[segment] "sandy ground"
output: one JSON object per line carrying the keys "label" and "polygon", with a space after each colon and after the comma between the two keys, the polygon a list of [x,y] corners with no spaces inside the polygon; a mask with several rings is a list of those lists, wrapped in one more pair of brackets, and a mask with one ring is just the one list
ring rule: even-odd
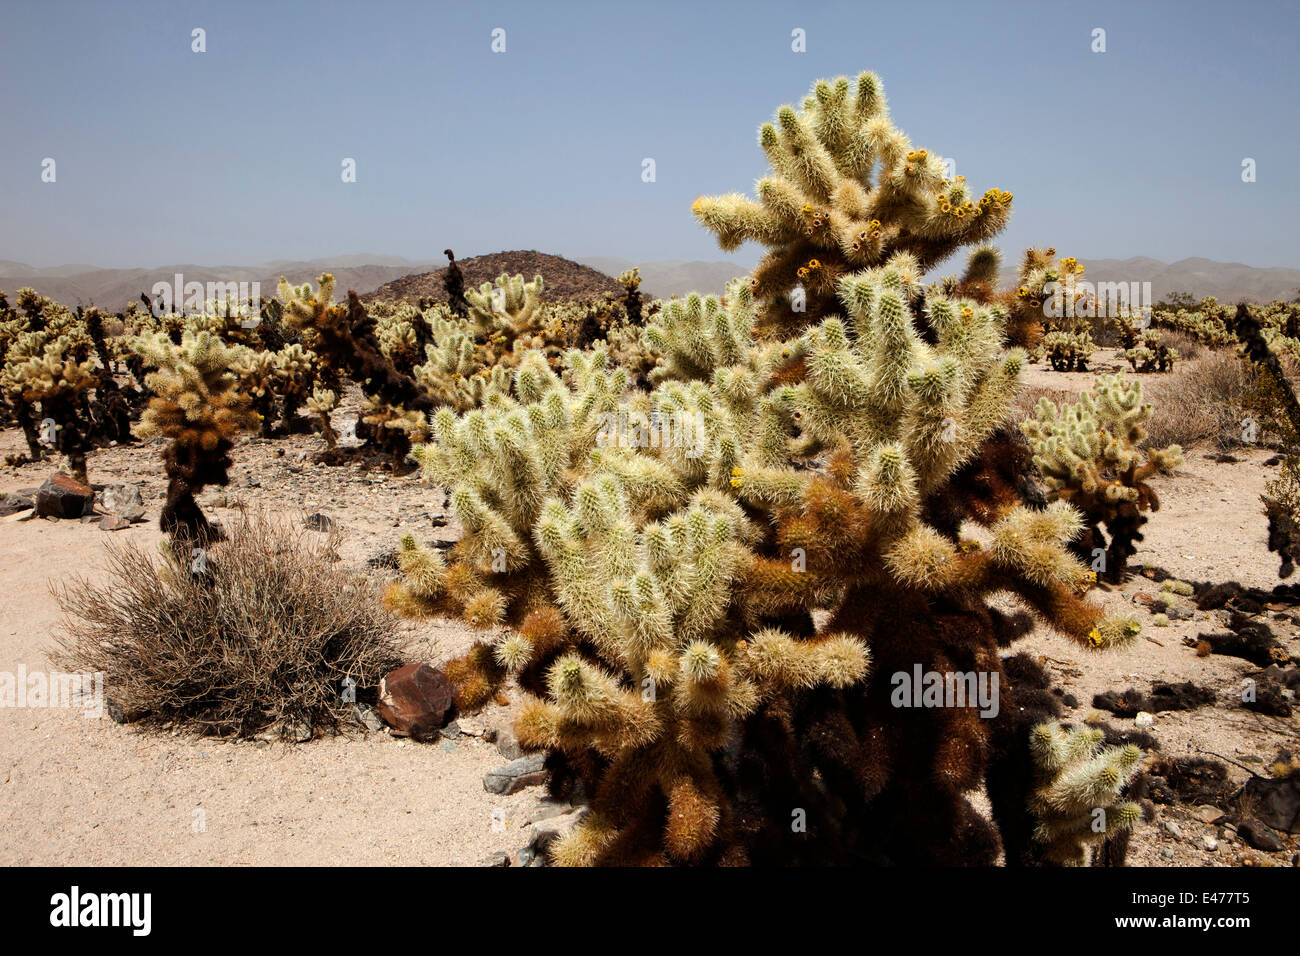
{"label": "sandy ground", "polygon": [[[234,743],[147,731],[67,710],[0,708],[0,864],[165,865],[387,864],[472,865],[496,851],[515,851],[528,842],[528,821],[542,807],[540,787],[502,798],[484,792],[482,776],[506,761],[492,744],[473,736],[427,745],[364,732],[294,746],[262,741]],[[1158,715],[1152,731],[1165,755],[1210,752],[1259,770],[1284,746],[1300,746],[1300,716],[1284,720],[1248,712],[1238,703],[1241,678],[1257,669],[1233,657],[1197,657],[1182,638],[1219,629],[1214,612],[1197,612],[1193,620],[1143,629],[1146,637],[1125,651],[1093,655],[1050,633],[1038,632],[1017,647],[1044,657],[1056,681],[1080,701],[1069,717],[1082,717],[1096,692],[1134,687],[1147,692],[1153,680],[1192,681],[1217,691],[1216,706]],[[91,481],[140,483],[150,520],[116,533],[73,521],[0,519],[0,671],[47,670],[59,613],[49,586],[76,574],[102,580],[105,544],[130,538],[151,547],[161,538],[155,523],[165,487],[156,445],[101,450],[90,459]],[[320,438],[304,436],[270,442],[255,440],[237,447],[230,488],[206,492],[201,499],[216,519],[238,498],[288,514],[322,511],[342,525],[344,561],[358,568],[408,530],[428,539],[445,532],[433,523],[442,512],[443,494],[418,480],[311,464]],[[1193,450],[1177,476],[1156,480],[1163,507],[1150,524],[1135,563],[1155,564],[1180,577],[1270,587],[1277,583],[1275,558],[1265,548],[1266,525],[1257,501],[1272,470],[1262,464],[1272,453],[1254,448],[1236,452],[1239,463],[1214,463],[1207,448]],[[1140,865],[1287,865],[1300,847],[1292,836],[1285,851],[1269,855],[1244,847],[1229,830],[1199,823],[1186,808],[1158,807],[1156,821],[1139,825],[1129,862]],[[467,646],[471,636],[457,627],[421,623],[413,636],[424,657],[437,662]],[[1139,590],[1155,595],[1160,586],[1138,575],[1099,596],[1116,608],[1127,604],[1147,625],[1150,615],[1132,599]],[[0,469],[0,493],[39,485],[53,468],[46,463]],[[1061,374],[1036,367],[1026,370],[1026,383],[1077,391],[1092,384],[1093,374]],[[1269,620],[1280,640],[1300,656],[1294,622]],[[0,430],[0,457],[24,449],[19,432]],[[477,732],[506,717],[500,710],[461,721]],[[1234,781],[1245,780],[1247,770],[1230,765]],[[1182,837],[1167,832],[1166,820],[1178,822]],[[1219,840],[1215,851],[1204,849],[1205,835]]]}

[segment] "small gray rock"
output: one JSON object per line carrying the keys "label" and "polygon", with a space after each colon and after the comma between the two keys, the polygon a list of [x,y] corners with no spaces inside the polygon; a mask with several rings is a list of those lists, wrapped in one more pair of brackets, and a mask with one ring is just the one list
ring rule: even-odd
{"label": "small gray rock", "polygon": [[524,757],[524,753],[516,738],[512,727],[507,725],[496,728],[495,743],[499,753],[508,760],[516,761]]}
{"label": "small gray rock", "polygon": [[539,753],[517,759],[483,777],[483,784],[486,792],[503,795],[510,795],[529,786],[540,784],[546,780],[547,772],[544,768],[544,756]]}
{"label": "small gray rock", "polygon": [[528,848],[539,857],[544,857],[553,843],[573,830],[586,816],[589,811],[585,808],[580,808],[571,812],[539,821],[533,826]]}
{"label": "small gray rock", "polygon": [[528,824],[534,824],[567,814],[572,808],[567,803],[548,801],[542,802],[524,821]]}
{"label": "small gray rock", "polygon": [[511,862],[510,855],[504,851],[497,851],[478,863],[479,866],[488,867],[507,867],[511,866]]}
{"label": "small gray rock", "polygon": [[457,752],[460,748],[458,744],[448,740],[445,740],[440,743],[440,749],[447,752]]}
{"label": "small gray rock", "polygon": [[354,715],[359,723],[371,732],[379,732],[385,730],[385,724],[372,708],[366,705],[360,704],[354,704]]}
{"label": "small gray rock", "polygon": [[447,740],[454,740],[461,736],[462,732],[459,723],[454,720],[440,730],[443,738]]}
{"label": "small gray rock", "polygon": [[0,494],[0,518],[34,508],[34,499],[20,494]]}
{"label": "small gray rock", "polygon": [[290,721],[282,724],[278,729],[281,736],[296,743],[306,743],[312,739],[313,733],[311,725],[301,721]]}
{"label": "small gray rock", "polygon": [[119,483],[107,485],[99,495],[100,507],[110,515],[122,517],[130,521],[142,519],[146,511],[139,486],[134,484]]}
{"label": "small gray rock", "polygon": [[123,530],[130,527],[131,522],[128,518],[114,515],[110,515],[102,518],[98,523],[101,530],[106,531],[116,531]]}
{"label": "small gray rock", "polygon": [[1177,838],[1182,838],[1183,834],[1180,826],[1173,820],[1165,822],[1164,826],[1167,832]]}

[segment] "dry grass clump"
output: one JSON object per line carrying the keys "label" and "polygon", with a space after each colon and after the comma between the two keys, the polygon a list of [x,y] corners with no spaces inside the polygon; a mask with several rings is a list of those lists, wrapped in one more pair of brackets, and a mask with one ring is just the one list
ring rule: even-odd
{"label": "dry grass clump", "polygon": [[1250,365],[1232,351],[1207,352],[1204,358],[1184,366],[1171,379],[1150,378],[1143,380],[1155,412],[1147,425],[1149,447],[1161,447],[1177,443],[1185,449],[1207,444],[1221,450],[1243,445],[1243,420],[1249,413],[1256,384],[1256,375]]}
{"label": "dry grass clump", "polygon": [[1179,362],[1189,362],[1209,353],[1209,349],[1195,338],[1187,334],[1177,330],[1161,328],[1159,332],[1161,342],[1176,351]]}
{"label": "dry grass clump", "polygon": [[1046,398],[1055,404],[1071,403],[1079,401],[1079,393],[1071,390],[1038,385],[1023,386],[1016,396],[1011,414],[1008,419],[1018,429],[1020,420],[1034,417],[1036,408],[1041,398]]}
{"label": "dry grass clump", "polygon": [[95,586],[81,577],[54,592],[66,617],[56,663],[74,672],[103,672],[106,696],[129,714],[170,721],[191,732],[251,736],[273,726],[285,738],[338,730],[353,706],[344,693],[350,678],[357,690],[374,687],[387,672],[403,663],[404,629],[383,609],[372,582],[337,565],[337,537],[322,539],[277,520],[244,512],[227,528],[228,540],[209,547],[203,568],[189,554],[153,553],[134,545],[108,546],[109,583]]}

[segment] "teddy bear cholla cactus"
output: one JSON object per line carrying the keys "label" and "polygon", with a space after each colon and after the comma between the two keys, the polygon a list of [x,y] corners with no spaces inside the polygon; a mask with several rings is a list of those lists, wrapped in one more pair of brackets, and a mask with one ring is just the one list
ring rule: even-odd
{"label": "teddy bear cholla cactus", "polygon": [[1139,341],[1125,350],[1124,355],[1129,362],[1134,372],[1171,372],[1178,357],[1178,351],[1166,344],[1158,332],[1145,332]]}
{"label": "teddy bear cholla cactus", "polygon": [[379,453],[394,465],[399,465],[409,452],[412,434],[420,441],[424,417],[438,406],[438,402],[412,376],[399,371],[384,353],[376,332],[376,320],[368,314],[355,292],[349,291],[346,305],[333,303],[334,276],[323,274],[315,291],[308,285],[294,287],[282,278],[279,288],[285,324],[303,335],[305,344],[335,373],[345,372],[360,385],[369,400],[361,418],[367,430],[365,435],[358,426],[358,436],[364,438],[368,449]]}
{"label": "teddy bear cholla cactus", "polygon": [[1119,799],[1123,789],[1137,771],[1141,753],[1138,746],[1102,747],[1103,731],[1083,725],[1066,731],[1054,720],[1039,725],[1030,732],[1030,751],[1034,764],[1035,786],[1028,805],[1037,820],[1035,835],[1044,861],[1061,866],[1087,865],[1089,848],[1134,826],[1143,813],[1137,803]]}
{"label": "teddy bear cholla cactus", "polygon": [[[448,562],[407,538],[398,557],[404,580],[389,590],[389,602],[410,613],[458,613],[480,627],[510,622],[512,629],[447,666],[463,708],[482,704],[508,672],[535,696],[520,719],[521,742],[536,748],[552,748],[589,767],[605,759],[594,815],[556,853],[565,862],[697,862],[732,845],[730,839],[714,839],[730,828],[730,806],[710,762],[738,720],[782,681],[801,686],[823,680],[850,682],[866,669],[865,651],[853,642],[829,638],[797,647],[789,636],[771,630],[754,637],[753,651],[741,644],[743,596],[735,586],[756,530],[733,499],[705,489],[690,497],[669,465],[632,447],[601,443],[602,415],[612,412],[628,384],[625,370],[606,371],[601,352],[570,355],[572,390],[562,386],[538,353],[529,355],[517,374],[516,391],[532,403],[472,412],[458,419],[447,409],[434,419],[438,443],[415,451],[434,480],[460,479],[452,493],[453,508],[467,531]],[[649,827],[660,800],[669,808],[665,818]]]}
{"label": "teddy bear cholla cactus", "polygon": [[333,390],[316,386],[306,402],[307,409],[316,416],[321,426],[321,433],[328,450],[332,450],[336,447],[338,435],[332,424],[331,414],[339,405],[338,397]]}
{"label": "teddy bear cholla cactus", "polygon": [[477,344],[481,365],[492,367],[504,361],[511,365],[516,365],[528,350],[544,350],[552,360],[559,357],[558,332],[540,301],[544,286],[541,274],[526,283],[522,275],[510,276],[504,273],[497,278],[495,287],[490,283],[483,283],[478,290],[467,290],[469,329]]}
{"label": "teddy bear cholla cactus", "polygon": [[[450,568],[440,555],[407,538],[398,556],[403,578],[385,594],[390,605],[410,615],[438,614],[458,617],[485,631],[507,622],[519,628],[544,601],[546,570],[531,533],[543,501],[574,481],[588,451],[595,446],[602,415],[612,412],[627,385],[626,371],[607,371],[603,352],[571,356],[571,388],[563,384],[540,353],[533,352],[514,371],[510,389],[493,390],[486,406],[458,416],[446,407],[433,418],[433,443],[417,446],[412,452],[427,479],[451,490],[451,508],[466,533],[453,550]],[[489,698],[504,675],[488,655],[477,649],[451,671],[461,685],[463,706],[478,706]],[[653,461],[638,466],[643,484],[654,488]]]}
{"label": "teddy bear cholla cactus", "polygon": [[[923,149],[913,149],[906,135],[891,123],[880,78],[867,71],[852,82],[846,77],[817,83],[798,109],[788,105],[777,110],[776,121],[760,127],[759,140],[773,171],[757,183],[757,202],[736,193],[698,199],[692,208],[699,222],[716,234],[721,248],[731,251],[752,238],[770,248],[753,276],[755,293],[767,305],[765,320],[782,329],[795,329],[834,310],[836,281],[846,273],[877,265],[901,251],[913,257],[918,277],[962,246],[990,238],[1006,227],[1012,195],[994,188],[975,201],[962,176],[946,177],[943,159]],[[798,285],[806,291],[805,311],[791,310],[790,294]]]}
{"label": "teddy bear cholla cactus", "polygon": [[169,480],[167,496],[159,526],[176,540],[201,543],[215,539],[214,530],[198,506],[196,496],[207,484],[227,485],[234,438],[242,431],[257,429],[258,422],[247,393],[241,389],[239,376],[240,348],[228,346],[211,333],[186,331],[180,345],[173,344],[168,335],[160,332],[136,339],[132,346],[152,370],[145,379],[154,393],[138,430],[142,439],[160,435],[171,440],[163,454]]}
{"label": "teddy bear cholla cactus", "polygon": [[[85,396],[99,385],[94,359],[85,357],[87,350],[75,335],[50,336],[48,330],[21,337],[10,350],[10,358],[0,370],[0,385],[12,398],[20,412],[19,421],[34,432],[34,406],[39,402],[41,419],[54,421],[55,432],[52,437],[56,448],[67,456],[72,474],[83,482],[87,477],[87,454],[93,446]],[[40,445],[35,445],[33,457],[39,457]],[[39,354],[26,354],[40,347]]]}
{"label": "teddy bear cholla cactus", "polygon": [[1182,462],[1182,451],[1176,444],[1160,450],[1143,450],[1146,434],[1144,424],[1151,417],[1152,405],[1142,402],[1141,383],[1129,380],[1122,374],[1097,378],[1094,393],[1081,393],[1079,403],[1058,406],[1044,397],[1036,408],[1036,417],[1021,424],[1032,444],[1035,464],[1041,469],[1051,498],[1070,503],[1084,515],[1085,532],[1074,544],[1075,553],[1092,564],[1104,552],[1104,561],[1099,573],[1112,583],[1122,580],[1128,557],[1135,553],[1135,542],[1143,540],[1140,528],[1147,520],[1143,512],[1159,510],[1159,498],[1146,480],[1156,474],[1168,474]]}
{"label": "teddy bear cholla cactus", "polygon": [[1096,348],[1090,334],[1086,329],[1078,332],[1056,331],[1047,332],[1042,338],[1041,343],[1048,364],[1056,371],[1088,371],[1087,366]]}
{"label": "teddy bear cholla cactus", "polygon": [[[545,505],[535,535],[546,557],[561,609],[596,654],[567,650],[546,671],[546,697],[527,700],[516,723],[524,747],[559,751],[575,762],[605,761],[590,816],[558,844],[552,857],[562,865],[641,863],[725,861],[734,853],[735,809],[712,759],[763,699],[793,687],[852,685],[866,673],[869,657],[865,645],[847,636],[825,635],[815,641],[798,641],[774,628],[750,635],[736,606],[744,600],[738,586],[749,553],[740,540],[745,528],[731,503],[704,498],[658,522],[645,522],[630,509],[618,478],[608,475],[578,487],[571,506],[554,499]],[[508,668],[515,643],[509,638],[500,646]]]}
{"label": "teddy bear cholla cactus", "polygon": [[[950,840],[947,834],[981,832],[964,794],[978,785],[999,733],[966,707],[902,714],[890,704],[889,675],[913,669],[999,672],[998,650],[1026,627],[984,603],[995,592],[1012,592],[1068,636],[1089,647],[1122,645],[1137,631],[1132,620],[1108,618],[1080,597],[1090,575],[1063,547],[1080,526],[1076,512],[1061,503],[1041,512],[1019,507],[1013,488],[1000,486],[988,449],[1014,390],[1021,356],[1000,356],[998,313],[970,302],[931,301],[932,346],[917,334],[896,276],[871,273],[841,283],[849,320],[828,320],[799,338],[794,348],[807,364],[802,382],[793,386],[759,378],[751,390],[734,387],[751,370],[752,342],[739,334],[734,366],[712,360],[708,382],[668,379],[651,395],[624,398],[629,408],[694,404],[710,423],[693,458],[639,445],[569,455],[570,471],[543,494],[494,493],[522,509],[510,518],[498,507],[475,514],[462,547],[484,564],[489,541],[509,568],[522,559],[544,571],[527,600],[498,587],[499,620],[513,626],[455,666],[475,678],[478,704],[509,669],[536,698],[519,721],[520,740],[554,751],[596,801],[593,816],[554,852],[562,862],[737,862],[802,854],[788,836],[791,807],[821,807],[819,852],[831,856],[889,842],[891,808],[910,803],[933,814],[943,840],[908,829],[925,847],[887,846],[898,858],[945,859],[994,851],[974,837]],[[508,440],[512,455],[495,464],[462,433],[439,441],[445,470],[482,468],[487,488],[532,472],[523,461],[547,447],[529,429],[545,408],[489,432],[487,414],[436,423]],[[743,737],[739,766],[727,766],[717,736],[677,726],[670,751],[667,736],[647,740],[645,728],[676,720],[696,691],[672,689],[682,678],[724,680],[709,721],[731,707],[729,733]],[[401,597],[461,589],[463,559],[448,564],[408,541]],[[726,577],[732,587],[718,622],[719,599],[687,590],[702,564],[707,582]],[[794,467],[808,443],[830,457],[824,474]],[[992,545],[983,549],[959,534],[964,519],[988,525]],[[656,656],[653,634],[666,635],[673,652]],[[693,647],[703,626],[712,647]],[[875,670],[862,688],[869,648]],[[733,313],[728,329],[745,329],[744,319]],[[835,798],[814,791],[834,780]],[[697,549],[712,534],[719,551]],[[695,768],[677,785],[677,767]],[[807,566],[791,563],[798,548]],[[650,685],[654,701],[637,696]]]}

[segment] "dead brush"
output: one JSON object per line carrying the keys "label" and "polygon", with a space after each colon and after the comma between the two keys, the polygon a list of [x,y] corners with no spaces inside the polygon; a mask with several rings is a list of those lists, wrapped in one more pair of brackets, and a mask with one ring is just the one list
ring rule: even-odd
{"label": "dead brush", "polygon": [[371,581],[338,566],[337,535],[322,539],[287,525],[283,520],[244,512],[227,529],[228,539],[203,552],[177,554],[165,546],[153,553],[136,545],[108,545],[108,584],[94,584],[81,577],[53,591],[65,618],[55,661],[72,672],[103,672],[106,696],[130,716],[174,724],[193,733],[248,737],[270,728],[286,739],[302,732],[338,732],[353,707],[351,688],[363,693],[404,660],[404,628],[383,609]]}
{"label": "dead brush", "polygon": [[1249,364],[1231,350],[1209,352],[1193,365],[1190,361],[1172,381],[1152,380],[1149,387],[1154,413],[1147,425],[1149,447],[1157,447],[1178,443],[1184,449],[1207,445],[1222,451],[1243,445],[1243,422],[1253,402],[1257,376]]}

